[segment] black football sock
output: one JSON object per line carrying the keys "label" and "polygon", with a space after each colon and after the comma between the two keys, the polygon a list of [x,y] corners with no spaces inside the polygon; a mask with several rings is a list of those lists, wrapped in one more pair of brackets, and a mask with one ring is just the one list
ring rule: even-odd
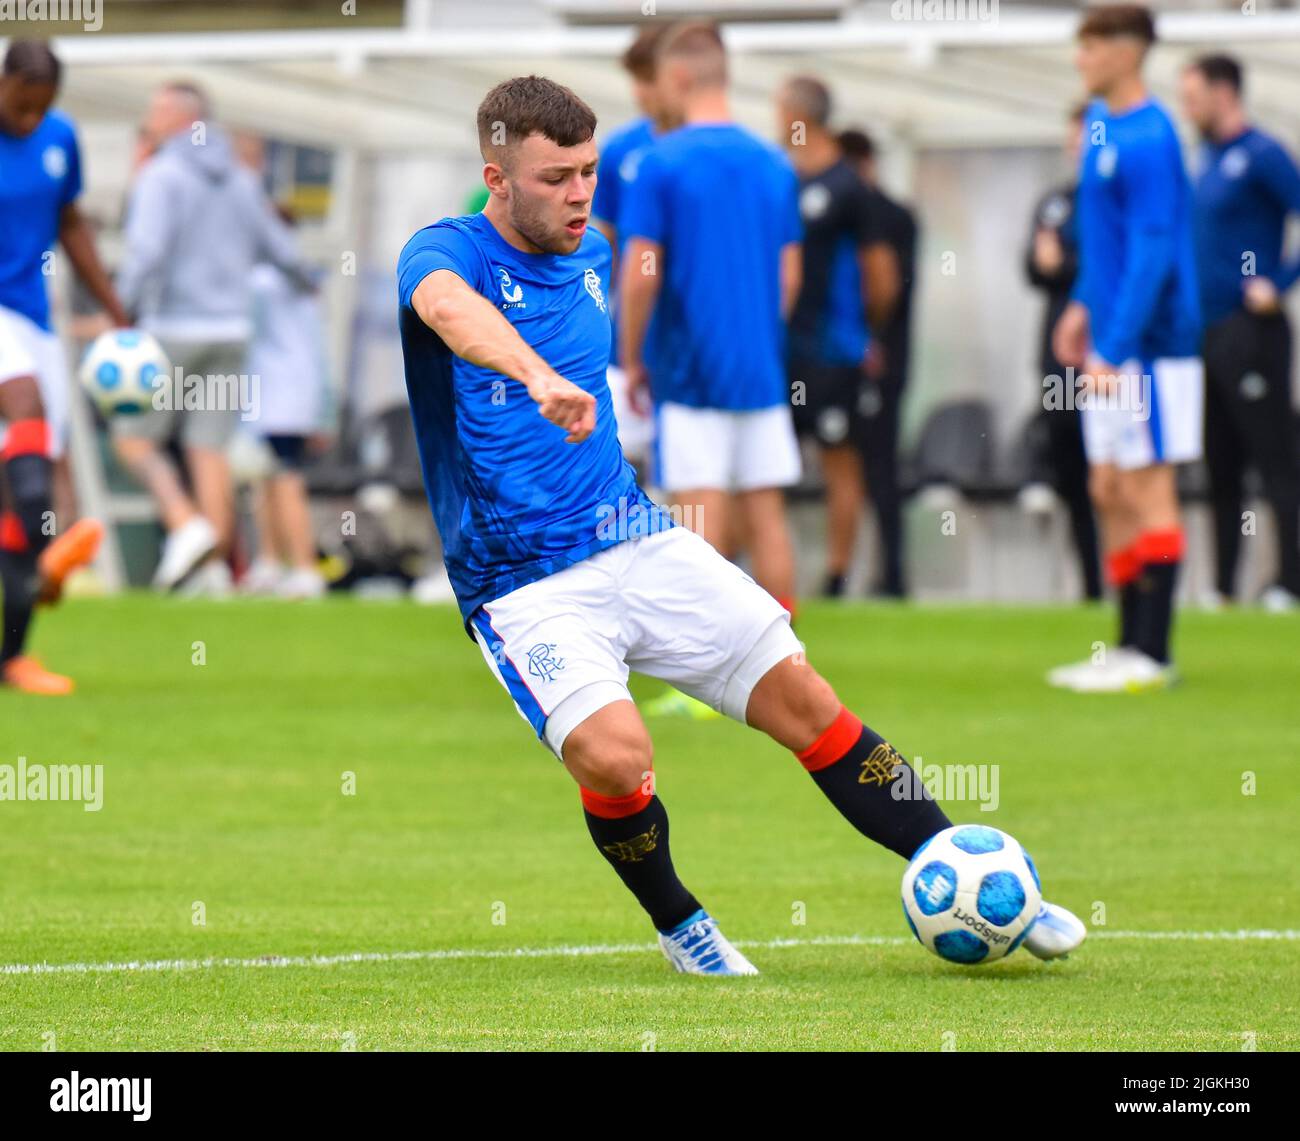
{"label": "black football sock", "polygon": [[1137,582],[1139,601],[1134,643],[1140,651],[1162,664],[1170,662],[1170,638],[1174,610],[1177,579],[1185,544],[1181,528],[1158,531],[1149,531],[1140,536],[1134,547],[1143,566]]}
{"label": "black football sock", "polygon": [[828,573],[823,586],[822,597],[831,598],[840,598],[844,596],[846,585],[846,575],[842,573]]}
{"label": "black football sock", "polygon": [[678,878],[670,857],[668,815],[658,797],[638,790],[624,797],[605,797],[583,787],[582,800],[588,829],[598,848],[646,912],[657,930],[667,933],[702,907]]}
{"label": "black football sock", "polygon": [[842,815],[863,835],[909,860],[926,840],[952,824],[910,766],[893,748],[842,706],[836,719],[807,750],[795,754],[821,790]]}
{"label": "black football sock", "polygon": [[15,526],[17,531],[6,536],[4,545],[12,549],[15,537],[34,556],[38,556],[53,535],[52,514],[53,465],[49,455],[50,432],[43,419],[28,419],[10,424],[0,459],[3,465],[3,482],[7,487],[13,516],[6,526],[11,532]]}
{"label": "black football sock", "polygon": [[1142,621],[1136,646],[1140,651],[1164,665],[1170,661],[1170,642],[1176,585],[1180,562],[1167,563],[1149,564],[1145,567],[1141,579]]}
{"label": "black football sock", "polygon": [[[0,613],[3,629],[0,639],[0,666],[20,655],[24,647],[36,599],[37,570],[35,557],[29,552],[0,547],[0,588],[3,592],[3,603]],[[5,530],[5,520],[0,517],[0,531]]]}
{"label": "black football sock", "polygon": [[1119,587],[1119,614],[1120,620],[1119,645],[1123,647],[1134,647],[1137,643],[1138,618],[1141,598],[1136,581],[1130,581]]}

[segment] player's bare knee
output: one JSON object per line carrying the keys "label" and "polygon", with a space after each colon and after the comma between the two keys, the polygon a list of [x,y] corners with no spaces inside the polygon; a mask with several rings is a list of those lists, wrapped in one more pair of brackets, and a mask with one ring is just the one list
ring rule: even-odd
{"label": "player's bare knee", "polygon": [[617,725],[603,729],[585,722],[570,734],[563,745],[563,758],[566,768],[583,787],[606,796],[623,796],[637,789],[647,780],[652,769],[653,749],[649,734],[642,725]]}

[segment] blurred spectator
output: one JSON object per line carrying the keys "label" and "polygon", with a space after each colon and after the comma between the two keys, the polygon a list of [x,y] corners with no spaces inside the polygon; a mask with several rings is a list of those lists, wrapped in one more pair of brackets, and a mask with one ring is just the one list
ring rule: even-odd
{"label": "blurred spectator", "polygon": [[1279,555],[1276,579],[1261,598],[1268,609],[1289,610],[1300,606],[1300,468],[1291,395],[1292,333],[1279,299],[1300,278],[1300,258],[1283,256],[1288,215],[1300,215],[1300,169],[1276,139],[1252,126],[1242,105],[1242,67],[1231,57],[1210,54],[1190,65],[1182,74],[1183,109],[1204,137],[1194,181],[1197,258],[1205,333],[1203,349],[1206,371],[1205,456],[1211,479],[1218,594],[1225,600],[1234,596],[1244,508],[1243,475],[1249,463],[1258,466],[1277,529]]}
{"label": "blurred spectator", "polygon": [[[229,588],[228,554],[234,530],[234,499],[227,449],[248,396],[242,378],[251,330],[251,271],[259,260],[271,261],[304,285],[309,283],[292,238],[276,216],[255,175],[237,165],[228,136],[212,122],[205,93],[189,83],[169,83],[154,93],[143,124],[144,145],[153,155],[140,168],[130,193],[125,231],[126,253],[119,277],[120,294],[139,325],[159,338],[185,388],[173,384],[173,406],[115,420],[112,427],[118,458],[155,497],[167,535],[154,585],[169,590],[201,568],[190,584],[219,595]],[[177,436],[194,496],[186,490],[162,447]]]}
{"label": "blurred spectator", "polygon": [[897,257],[885,237],[875,195],[845,160],[839,141],[829,128],[832,104],[830,90],[817,78],[801,76],[788,80],[777,93],[778,129],[800,179],[800,211],[804,225],[802,286],[789,323],[789,376],[796,429],[817,441],[827,490],[827,562],[823,593],[830,597],[842,596],[863,506],[863,466],[857,446],[861,438],[859,403],[874,331],[884,327],[898,299],[899,277]]}
{"label": "blurred spectator", "polygon": [[[319,569],[306,482],[302,472],[311,450],[322,448],[328,391],[324,330],[319,298],[280,268],[264,261],[253,269],[253,327],[247,371],[259,394],[258,416],[248,424],[267,452],[272,471],[256,489],[257,556],[242,584],[250,593],[269,593],[288,598],[317,598],[327,589]],[[264,147],[260,138],[242,133],[233,138],[240,162],[259,176],[265,168]],[[291,242],[295,219],[286,209],[278,212]]]}
{"label": "blurred spectator", "polygon": [[[1046,295],[1047,303],[1040,335],[1039,362],[1041,378],[1058,377],[1059,392],[1074,391],[1065,382],[1066,368],[1052,353],[1052,331],[1069,301],[1078,266],[1075,214],[1076,177],[1085,109],[1081,104],[1070,114],[1065,153],[1072,174],[1069,180],[1049,190],[1035,205],[1029,246],[1024,261],[1029,282]],[[1102,594],[1097,530],[1088,491],[1088,464],[1084,453],[1080,413],[1071,399],[1060,404],[1046,402],[1042,412],[1041,451],[1031,457],[1031,480],[1049,482],[1066,506],[1087,599],[1098,600]]]}
{"label": "blurred spectator", "polygon": [[846,158],[876,196],[876,206],[885,240],[895,252],[900,278],[898,301],[875,342],[868,374],[874,383],[864,388],[860,408],[861,446],[868,492],[874,505],[880,537],[882,562],[879,592],[890,597],[904,597],[906,590],[903,568],[902,504],[898,473],[898,441],[901,401],[910,366],[910,331],[918,233],[917,221],[910,209],[886,195],[879,187],[875,143],[865,131],[852,129],[841,132],[839,140]]}

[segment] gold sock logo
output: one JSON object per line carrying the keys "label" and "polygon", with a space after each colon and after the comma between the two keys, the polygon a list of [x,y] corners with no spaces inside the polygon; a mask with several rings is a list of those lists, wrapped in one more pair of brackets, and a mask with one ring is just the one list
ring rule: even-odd
{"label": "gold sock logo", "polygon": [[880,787],[887,785],[900,767],[905,763],[894,747],[885,741],[874,748],[869,756],[862,764],[862,770],[858,778],[858,784],[875,784]]}
{"label": "gold sock logo", "polygon": [[647,855],[656,849],[658,837],[656,823],[647,831],[631,838],[602,846],[603,851],[619,862],[639,862]]}

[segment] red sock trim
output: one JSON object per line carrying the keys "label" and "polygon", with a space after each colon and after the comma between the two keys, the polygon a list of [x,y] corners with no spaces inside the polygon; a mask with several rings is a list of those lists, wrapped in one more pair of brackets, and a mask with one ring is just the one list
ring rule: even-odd
{"label": "red sock trim", "polygon": [[793,596],[786,596],[774,596],[776,600],[787,612],[793,621],[795,616],[797,603]]}
{"label": "red sock trim", "polygon": [[0,512],[0,550],[15,552],[25,552],[28,548],[28,544],[24,529],[20,519],[13,511]]}
{"label": "red sock trim", "polygon": [[1140,573],[1142,562],[1137,553],[1137,543],[1110,553],[1106,556],[1106,572],[1109,582],[1113,585],[1122,587],[1136,579]]}
{"label": "red sock trim", "polygon": [[860,737],[863,727],[861,721],[845,707],[841,706],[840,710],[833,722],[807,749],[796,753],[797,759],[810,773],[828,767],[844,757]]}
{"label": "red sock trim", "polygon": [[619,797],[608,797],[581,786],[581,798],[584,809],[592,815],[608,819],[620,819],[634,814],[644,809],[650,802],[652,794],[641,787],[629,794]]}
{"label": "red sock trim", "polygon": [[50,455],[50,432],[47,420],[34,418],[10,423],[0,458],[7,459],[26,454]]}
{"label": "red sock trim", "polygon": [[1143,532],[1133,546],[1140,564],[1180,562],[1185,552],[1185,536],[1181,527],[1162,530]]}

